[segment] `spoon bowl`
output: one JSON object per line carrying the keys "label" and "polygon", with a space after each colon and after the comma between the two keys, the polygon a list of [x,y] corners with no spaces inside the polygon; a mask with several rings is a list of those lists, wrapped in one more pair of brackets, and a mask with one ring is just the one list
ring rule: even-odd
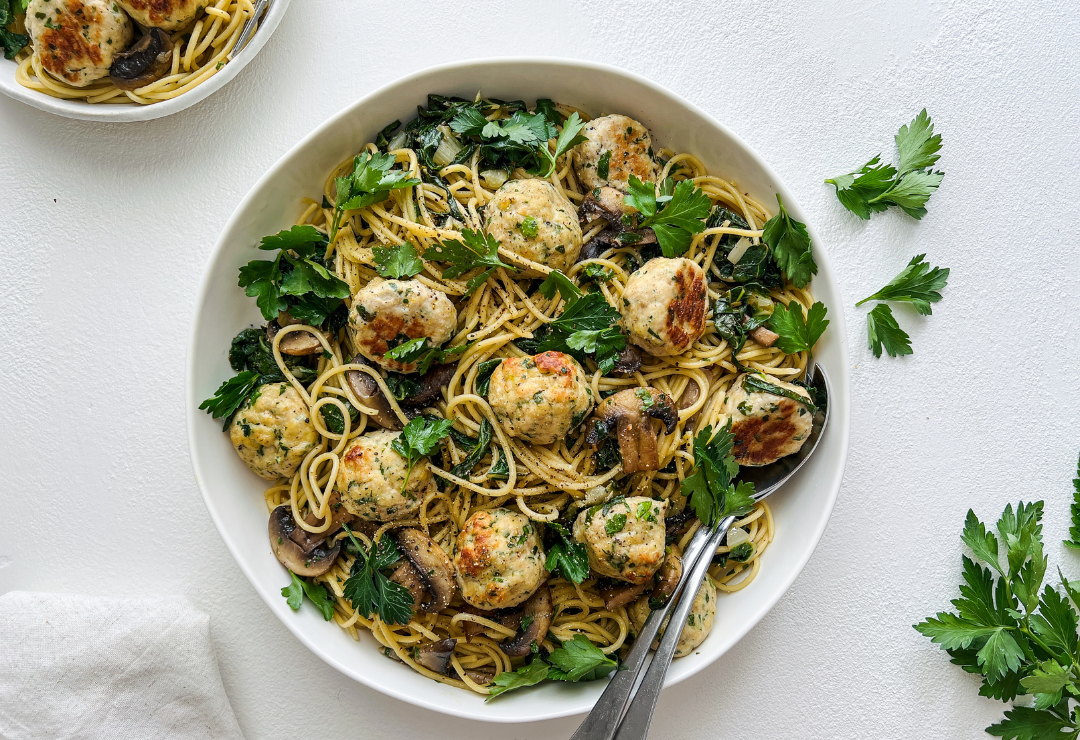
{"label": "spoon bowl", "polygon": [[812,428],[809,436],[798,452],[780,459],[773,463],[757,467],[740,467],[738,480],[753,483],[755,488],[754,500],[761,500],[779,488],[797,472],[811,456],[817,447],[829,418],[829,385],[827,376],[821,368],[810,365],[806,373],[806,379],[817,408],[814,414]]}

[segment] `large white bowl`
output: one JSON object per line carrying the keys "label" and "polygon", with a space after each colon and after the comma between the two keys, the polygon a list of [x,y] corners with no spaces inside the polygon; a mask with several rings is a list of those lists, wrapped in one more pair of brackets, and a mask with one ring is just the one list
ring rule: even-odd
{"label": "large white bowl", "polygon": [[167,116],[193,106],[230,82],[258,53],[278,26],[288,7],[291,0],[273,0],[264,15],[259,27],[243,49],[215,75],[192,90],[174,98],[149,105],[100,103],[92,104],[85,101],[56,98],[22,86],[15,80],[17,64],[0,56],[0,93],[47,112],[73,119],[114,122],[147,121]]}
{"label": "large white bowl", "polygon": [[[196,407],[232,374],[226,357],[231,338],[241,329],[261,319],[254,303],[236,284],[238,267],[256,257],[259,238],[291,225],[300,212],[299,196],[320,197],[327,174],[394,119],[409,120],[429,92],[470,97],[480,90],[487,96],[531,101],[543,96],[581,107],[594,115],[620,112],[646,123],[661,144],[698,155],[712,173],[737,181],[743,189],[770,205],[778,191],[794,217],[807,222],[794,197],[759,156],[715,119],[685,100],[640,77],[612,67],[584,62],[544,59],[506,59],[454,63],[410,75],[367,96],[329,120],[286,154],[256,185],[236,210],[215,248],[200,288],[189,349],[187,387],[188,431],[195,476],[208,509],[230,551],[273,613],[314,653],[341,672],[385,694],[438,712],[485,721],[527,722],[587,712],[600,694],[605,682],[545,685],[509,694],[486,705],[481,697],[427,679],[378,653],[374,639],[365,634],[359,644],[308,608],[293,613],[279,593],[289,579],[270,551],[266,532],[267,512],[261,495],[265,485],[242,464],[217,422]],[[815,455],[784,490],[771,497],[778,537],[764,555],[761,573],[749,588],[721,598],[713,632],[694,655],[675,661],[667,677],[670,686],[704,669],[728,650],[769,611],[804,567],[824,530],[839,489],[846,458],[849,430],[849,380],[841,297],[827,251],[810,226],[820,271],[813,284],[815,293],[827,306],[831,323],[816,356],[831,378],[831,423]]]}

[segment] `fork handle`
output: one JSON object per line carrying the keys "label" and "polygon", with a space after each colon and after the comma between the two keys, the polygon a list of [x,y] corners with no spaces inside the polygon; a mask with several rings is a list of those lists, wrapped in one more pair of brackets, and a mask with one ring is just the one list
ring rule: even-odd
{"label": "fork handle", "polygon": [[[674,596],[660,609],[651,612],[619,669],[612,676],[607,686],[589,714],[570,740],[613,740],[621,717],[633,693],[635,685],[640,677],[645,659],[660,628],[676,601]],[[711,540],[710,534],[705,527],[700,527],[688,544],[683,558],[687,568],[699,558]]]}
{"label": "fork handle", "polygon": [[735,516],[729,516],[721,521],[708,538],[703,553],[695,560],[689,575],[684,581],[683,588],[674,612],[642,681],[631,701],[623,719],[613,740],[646,740],[654,711],[671,661],[674,656],[685,623],[690,613],[699,588],[711,564],[712,556],[735,520]]}

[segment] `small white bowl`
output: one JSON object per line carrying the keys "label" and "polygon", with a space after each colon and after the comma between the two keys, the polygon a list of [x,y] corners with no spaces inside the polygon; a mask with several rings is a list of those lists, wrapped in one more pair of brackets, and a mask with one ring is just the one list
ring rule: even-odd
{"label": "small white bowl", "polygon": [[[254,303],[236,284],[238,267],[257,256],[259,238],[290,226],[301,212],[300,196],[319,198],[328,173],[394,119],[410,120],[429,92],[471,98],[480,89],[487,96],[532,101],[541,96],[581,107],[593,115],[621,112],[645,123],[661,145],[697,154],[712,173],[737,181],[742,189],[771,206],[778,191],[792,216],[806,222],[795,198],[755,152],[705,112],[652,82],[613,67],[585,62],[547,59],[507,59],[459,62],[419,72],[380,89],[334,116],[291,150],[256,185],[233,214],[213,252],[200,287],[189,347],[187,383],[188,435],[195,476],[211,516],[238,564],[272,611],[310,650],[339,671],[385,694],[442,713],[491,722],[529,722],[588,712],[606,682],[542,685],[506,695],[488,704],[478,695],[434,682],[383,656],[366,631],[358,644],[307,606],[293,613],[279,593],[289,578],[272,554],[267,539],[267,513],[262,495],[265,485],[239,459],[218,422],[196,407],[233,373],[226,360],[230,341],[240,329],[262,320]],[[764,554],[761,573],[747,589],[720,598],[713,632],[693,655],[674,661],[666,684],[676,684],[717,660],[759,621],[789,587],[811,555],[825,527],[841,484],[849,437],[849,378],[841,298],[827,251],[810,226],[819,272],[813,283],[814,294],[826,304],[831,323],[818,348],[817,361],[827,370],[831,385],[831,423],[816,453],[786,487],[768,500],[775,514],[777,539]]]}
{"label": "small white bowl", "polygon": [[22,86],[16,80],[17,62],[0,57],[0,92],[38,109],[68,118],[96,121],[115,122],[146,121],[164,117],[191,107],[227,84],[253,59],[276,29],[292,0],[273,0],[264,15],[259,27],[236,57],[208,80],[188,92],[171,99],[147,105],[132,103],[119,104],[107,103],[92,104],[85,101],[60,99]]}

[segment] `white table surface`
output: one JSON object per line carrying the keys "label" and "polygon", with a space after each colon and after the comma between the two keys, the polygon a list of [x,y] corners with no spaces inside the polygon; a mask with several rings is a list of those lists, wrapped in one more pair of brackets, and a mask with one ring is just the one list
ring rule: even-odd
{"label": "white table surface", "polygon": [[[60,119],[0,98],[0,317],[3,451],[0,455],[0,590],[25,589],[120,595],[185,594],[211,615],[222,674],[238,719],[249,738],[345,737],[566,738],[578,722],[573,718],[523,726],[490,726],[437,715],[390,699],[345,678],[314,657],[272,617],[231,559],[207,515],[191,474],[185,438],[183,376],[189,325],[197,283],[218,233],[240,198],[274,161],[324,119],[385,82],[442,61],[493,55],[528,54],[579,57],[613,63],[650,77],[708,110],[761,152],[797,194],[839,268],[854,371],[851,447],[847,473],[833,519],[807,568],[772,612],[717,664],[662,696],[653,738],[978,738],[1004,705],[977,696],[977,683],[909,626],[947,605],[958,584],[961,522],[969,506],[988,519],[1017,498],[1047,498],[1046,533],[1051,564],[1080,577],[1080,561],[1061,547],[1080,438],[1079,205],[1080,19],[1067,3],[931,2],[726,2],[484,2],[309,0],[294,5],[263,52],[230,86],[191,110],[150,123],[104,125]],[[944,182],[921,224],[895,211],[862,221],[844,211],[823,179],[856,168],[878,151],[893,157],[892,135],[925,105],[944,138]],[[853,308],[921,252],[953,272],[945,298],[926,319],[902,308],[895,312],[915,343],[912,357],[874,359],[865,345],[865,307]]]}

